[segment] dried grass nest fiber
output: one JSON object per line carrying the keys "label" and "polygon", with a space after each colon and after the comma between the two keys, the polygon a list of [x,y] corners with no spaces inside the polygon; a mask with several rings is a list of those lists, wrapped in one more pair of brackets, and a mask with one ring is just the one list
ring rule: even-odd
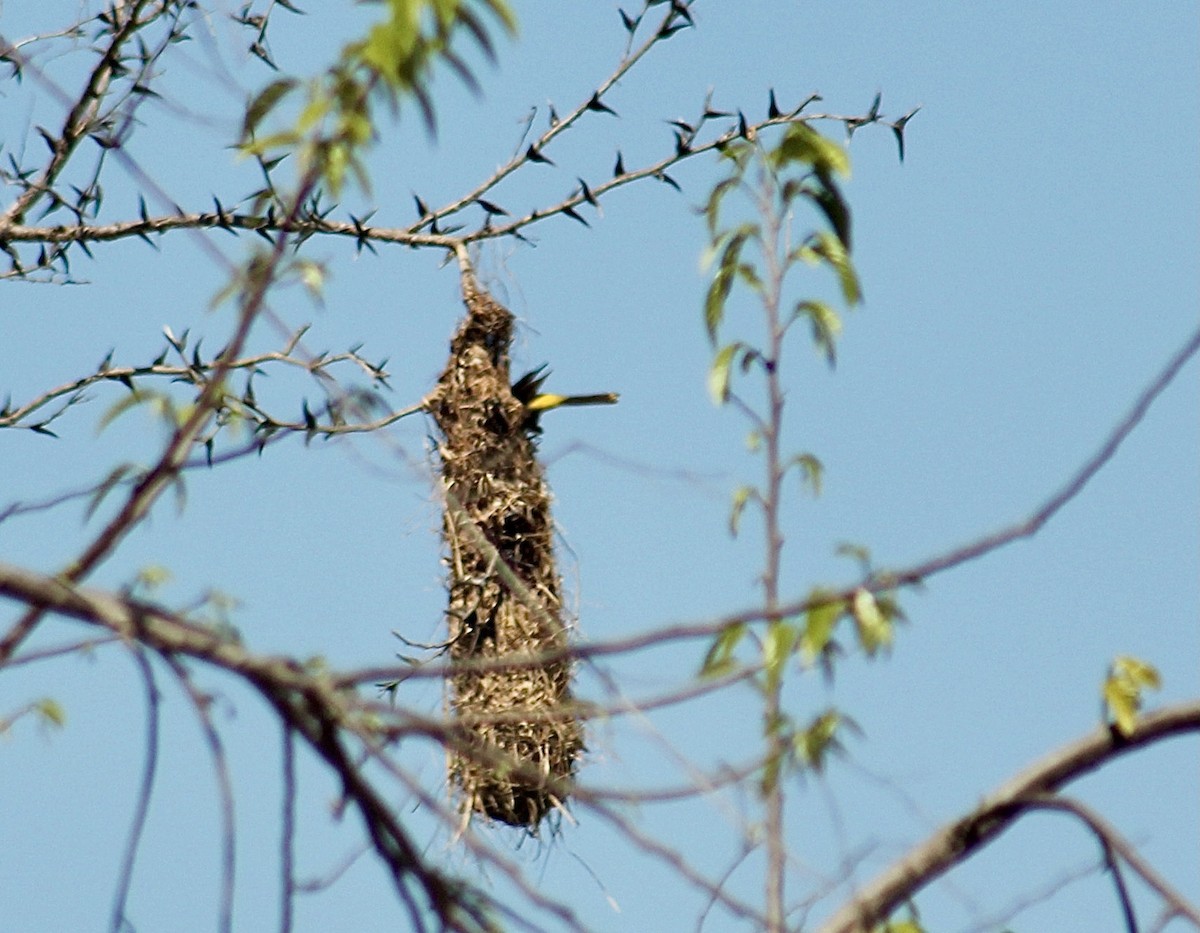
{"label": "dried grass nest fiber", "polygon": [[427,405],[441,433],[438,452],[445,496],[443,531],[447,546],[449,651],[452,665],[465,664],[448,678],[448,701],[459,731],[447,757],[450,780],[461,791],[464,810],[535,831],[543,818],[566,800],[583,747],[582,726],[572,711],[569,658],[518,667],[500,667],[494,662],[519,661],[564,648],[568,640],[563,618],[561,584],[554,557],[550,498],[534,443],[523,428],[525,408],[512,394],[508,361],[514,321],[510,312],[479,287],[471,275],[464,275],[463,289],[467,315],[452,339],[449,360]]}

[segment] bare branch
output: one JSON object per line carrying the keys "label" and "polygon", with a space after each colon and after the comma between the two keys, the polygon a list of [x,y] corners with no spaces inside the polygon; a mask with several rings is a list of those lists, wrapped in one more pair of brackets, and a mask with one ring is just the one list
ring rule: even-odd
{"label": "bare branch", "polygon": [[1064,811],[1075,816],[1091,830],[1104,850],[1106,861],[1113,870],[1123,910],[1128,918],[1132,915],[1132,905],[1117,872],[1115,855],[1124,860],[1150,888],[1154,890],[1167,905],[1168,916],[1184,917],[1200,930],[1200,909],[1193,905],[1138,853],[1137,849],[1105,819],[1091,808],[1076,800],[1062,797],[1041,795],[1030,799],[1030,809],[1044,809]]}
{"label": "bare branch", "polygon": [[1092,478],[1111,460],[1123,442],[1142,420],[1154,402],[1173,381],[1186,363],[1200,351],[1200,329],[1196,329],[1151,383],[1138,397],[1130,410],[1112,432],[1099,449],[1065,485],[1026,520],[933,559],[902,571],[877,574],[872,583],[880,587],[917,584],[934,574],[970,561],[1019,539],[1033,536],[1065,505],[1078,495]]}
{"label": "bare branch", "polygon": [[147,819],[158,764],[160,693],[150,664],[141,645],[135,644],[130,649],[139,670],[146,692],[146,747],[141,781],[134,809],[134,813],[119,872],[110,926],[111,933],[119,933],[127,927],[125,910],[138,850]]}
{"label": "bare branch", "polygon": [[233,783],[224,746],[213,722],[210,710],[212,699],[197,688],[187,668],[176,658],[168,656],[165,660],[190,699],[208,746],[218,790],[222,834],[221,887],[217,929],[223,933],[231,933],[233,926],[233,911],[236,870],[236,825]]}
{"label": "bare branch", "polygon": [[[0,594],[24,602],[38,612],[51,611],[104,627],[130,641],[162,655],[191,657],[222,668],[247,682],[277,710],[284,724],[305,740],[342,780],[345,794],[359,810],[375,850],[392,875],[398,896],[408,907],[413,929],[427,928],[409,883],[414,881],[448,930],[470,931],[487,929],[484,907],[488,897],[446,877],[428,865],[380,793],[361,772],[344,742],[343,727],[356,734],[348,725],[355,707],[354,698],[334,688],[325,673],[307,671],[292,659],[256,656],[222,633],[188,621],[152,604],[74,585],[61,576],[49,577],[0,563]],[[409,715],[413,733],[428,735],[445,745],[454,742],[455,728],[430,718]],[[510,766],[507,758],[496,766]]]}
{"label": "bare branch", "polygon": [[1053,793],[1070,782],[1126,754],[1177,735],[1200,732],[1200,701],[1188,702],[1144,715],[1127,738],[1104,726],[1047,756],[993,792],[975,810],[941,829],[896,862],[858,892],[819,929],[820,933],[858,933],[886,920],[900,906],[928,884],[987,845],[1030,809],[1031,802]]}
{"label": "bare branch", "polygon": [[283,785],[280,847],[281,855],[280,862],[281,880],[280,903],[280,933],[289,933],[292,929],[295,892],[297,888],[294,865],[296,833],[295,825],[297,788],[295,766],[295,732],[285,723],[282,729],[282,771]]}

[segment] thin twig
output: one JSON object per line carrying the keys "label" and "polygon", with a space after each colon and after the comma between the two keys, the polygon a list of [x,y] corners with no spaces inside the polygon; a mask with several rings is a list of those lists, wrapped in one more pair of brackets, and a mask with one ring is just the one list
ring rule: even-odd
{"label": "thin twig", "polygon": [[1063,811],[1075,816],[1091,830],[1104,851],[1106,861],[1114,871],[1114,880],[1118,887],[1118,895],[1127,918],[1127,925],[1132,926],[1132,906],[1129,895],[1116,870],[1115,856],[1119,856],[1164,901],[1171,915],[1186,918],[1200,931],[1200,908],[1192,904],[1140,855],[1136,848],[1110,823],[1096,811],[1077,800],[1058,796],[1036,795],[1027,801],[1031,808]]}
{"label": "thin twig", "polygon": [[280,895],[280,933],[292,933],[294,897],[297,886],[295,880],[295,824],[297,791],[295,765],[295,742],[293,729],[285,723],[282,728],[282,774],[283,782],[280,851],[281,890]]}
{"label": "thin twig", "polygon": [[1200,699],[1149,713],[1139,719],[1133,732],[1127,738],[1105,726],[1059,749],[1011,779],[987,797],[973,811],[942,828],[889,867],[852,897],[820,929],[820,933],[857,933],[887,919],[904,902],[915,896],[925,886],[994,840],[1028,810],[1028,801],[1053,793],[1066,784],[1130,752],[1177,735],[1200,732]]}
{"label": "thin twig", "polygon": [[204,695],[195,685],[186,667],[176,657],[166,656],[165,660],[188,696],[208,745],[219,796],[222,846],[220,896],[218,910],[218,930],[222,933],[232,933],[236,870],[236,832],[235,799],[227,755],[210,713],[211,697]]}
{"label": "thin twig", "polygon": [[138,850],[147,819],[158,765],[160,721],[160,695],[152,668],[141,645],[135,644],[129,648],[140,674],[146,691],[146,746],[141,779],[129,832],[118,872],[116,889],[110,923],[110,933],[121,933],[127,926],[126,907]]}

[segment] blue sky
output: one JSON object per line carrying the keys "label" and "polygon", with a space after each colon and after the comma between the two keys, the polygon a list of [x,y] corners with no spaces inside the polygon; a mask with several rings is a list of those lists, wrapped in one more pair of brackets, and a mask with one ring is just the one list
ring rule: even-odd
{"label": "blue sky", "polygon": [[[826,465],[825,493],[817,501],[789,489],[784,593],[852,581],[855,566],[833,552],[845,540],[869,547],[880,566],[907,566],[1027,516],[1081,466],[1196,324],[1200,243],[1200,75],[1195,4],[1156,5],[1151,13],[1115,4],[698,4],[697,26],[661,46],[604,99],[622,116],[593,115],[548,152],[559,167],[529,166],[494,193],[513,212],[564,197],[579,177],[607,178],[618,147],[631,168],[670,152],[669,119],[694,116],[711,86],[716,106],[764,116],[769,87],[785,106],[818,91],[828,113],[863,113],[879,91],[889,117],[919,106],[900,165],[890,131],[867,128],[853,137],[850,200],[866,304],[848,315],[836,373],[799,339],[790,346],[788,448],[815,452]],[[854,861],[859,882],[1023,767],[1098,723],[1100,682],[1114,654],[1137,654],[1163,671],[1162,704],[1200,694],[1197,371],[1193,362],[1100,475],[1037,536],[938,577],[901,599],[910,620],[887,661],[847,660],[832,687],[799,674],[787,700],[797,717],[835,703],[863,728],[845,761],[790,788],[791,891],[798,899]],[[733,541],[725,531],[730,492],[759,475],[736,413],[713,407],[703,388],[709,353],[701,321],[703,222],[692,211],[718,176],[714,160],[694,159],[673,172],[685,191],[649,183],[614,192],[587,228],[560,217],[532,230],[536,245],[490,244],[479,258],[482,278],[518,317],[517,363],[550,362],[559,391],[620,391],[619,407],[548,414],[542,448],[555,494],[564,576],[584,638],[603,640],[754,606],[761,551],[754,521]],[[120,587],[147,564],[171,568],[162,600],[180,606],[213,587],[241,600],[233,621],[254,649],[327,657],[337,668],[386,663],[398,647],[390,632],[436,642],[444,599],[425,424],[412,418],[381,437],[277,445],[261,457],[190,477],[182,515],[167,501],[92,582]],[[145,746],[142,689],[128,656],[110,647],[91,657],[17,668],[0,677],[0,716],[44,694],[66,707],[67,729],[44,735],[23,721],[6,740],[0,778],[0,916],[20,930],[92,929],[107,910]],[[626,38],[612,3],[552,12],[520,3],[521,34],[482,69],[479,98],[443,74],[434,87],[440,130],[432,141],[412,113],[384,129],[371,159],[374,190],[347,201],[389,227],[412,221],[412,192],[437,205],[468,189],[514,151],[530,107],[572,107],[612,70]],[[221,343],[230,312],[206,310],[225,275],[184,235],[152,251],[139,241],[100,246],[72,288],[7,284],[0,312],[0,390],[19,400],[92,369],[111,347],[118,362],[149,362],[161,348],[164,325]],[[433,385],[459,312],[457,275],[434,254],[394,248],[356,257],[346,243],[310,241],[307,250],[332,270],[322,309],[296,290],[278,293],[272,307],[289,328],[312,322],[305,345],[389,358],[396,408],[414,403]],[[1043,903],[1036,893],[1098,860],[1095,844],[1062,816],[1036,816],[918,901],[930,930],[988,929],[1014,905],[1036,900],[1009,922],[1016,931],[1118,928],[1112,885],[1093,871]],[[163,676],[163,760],[129,912],[139,930],[204,930],[214,926],[219,843],[213,777],[187,700]],[[184,111],[147,104],[130,152],[170,197],[191,210],[253,190],[254,172],[230,153],[241,97],[271,77],[250,57],[225,53],[233,88],[204,75],[205,50],[196,43],[166,61],[165,87],[187,102]],[[509,851],[541,888],[567,899],[594,930],[694,930],[705,899],[586,811],[558,839]],[[660,787],[688,779],[677,755],[702,765],[746,760],[757,747],[753,698],[738,694],[595,725],[581,779],[588,787]],[[1177,886],[1195,896],[1200,865],[1195,742],[1176,740],[1083,780],[1070,790],[1105,812]],[[218,703],[239,796],[238,928],[275,926],[280,738],[260,703],[222,680],[196,674]],[[94,482],[120,461],[153,456],[156,428],[136,412],[97,435],[99,418],[120,392],[100,392],[60,422],[60,441],[16,431],[0,437],[1,507]],[[731,864],[753,802],[733,796],[629,810],[630,817],[716,875]],[[329,891],[300,899],[296,930],[403,928],[382,873],[361,859]],[[0,523],[0,559],[53,572],[95,531],[77,504]],[[284,71],[315,72],[370,11],[313,3],[305,18],[278,18],[271,48]],[[601,699],[607,675],[633,700],[684,684],[704,655],[697,642],[581,670],[580,692]],[[324,874],[359,843],[357,824],[326,817],[337,788],[306,763],[298,865],[303,876]],[[55,109],[28,103],[29,81],[0,108],[5,152]],[[289,416],[319,388],[282,372],[255,387]],[[5,3],[0,28],[9,40],[54,26],[41,4]],[[416,814],[413,831],[451,866],[473,874],[473,862]],[[135,184],[115,170],[106,186],[109,217],[136,216]],[[440,756],[421,748],[403,758],[433,792],[443,791]],[[759,894],[761,866],[750,858],[728,881],[741,898]],[[80,635],[71,623],[46,624],[40,647]],[[734,302],[730,328],[756,329],[753,304]],[[400,699],[436,711],[437,689],[424,684]],[[211,240],[235,263],[250,243],[215,233]],[[829,290],[816,275],[793,284],[795,298]],[[43,63],[70,88],[69,59]],[[236,33],[216,18],[215,39],[227,50]],[[715,913],[705,930],[745,929]],[[275,348],[282,337],[265,326],[255,344]]]}

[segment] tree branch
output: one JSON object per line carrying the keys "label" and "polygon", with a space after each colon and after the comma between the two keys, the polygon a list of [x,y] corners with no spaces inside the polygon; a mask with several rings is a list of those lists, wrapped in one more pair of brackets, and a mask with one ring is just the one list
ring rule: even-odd
{"label": "tree branch", "polygon": [[[1104,849],[1106,861],[1116,870],[1115,856],[1122,858],[1146,884],[1160,896],[1167,906],[1169,916],[1184,917],[1200,930],[1200,910],[1175,889],[1162,875],[1141,856],[1133,845],[1097,812],[1076,800],[1053,796],[1038,796],[1029,801],[1030,809],[1046,809],[1063,811],[1074,815],[1090,829]],[[1129,915],[1133,909],[1128,904],[1128,896],[1121,887],[1119,891],[1124,911]]]}
{"label": "tree branch", "polygon": [[1105,726],[1056,751],[1001,786],[970,813],[944,827],[893,864],[862,889],[819,928],[819,933],[861,933],[886,920],[895,910],[938,877],[964,861],[998,837],[1040,799],[1072,781],[1128,753],[1176,735],[1200,732],[1200,699],[1143,715],[1132,734],[1126,737]]}

